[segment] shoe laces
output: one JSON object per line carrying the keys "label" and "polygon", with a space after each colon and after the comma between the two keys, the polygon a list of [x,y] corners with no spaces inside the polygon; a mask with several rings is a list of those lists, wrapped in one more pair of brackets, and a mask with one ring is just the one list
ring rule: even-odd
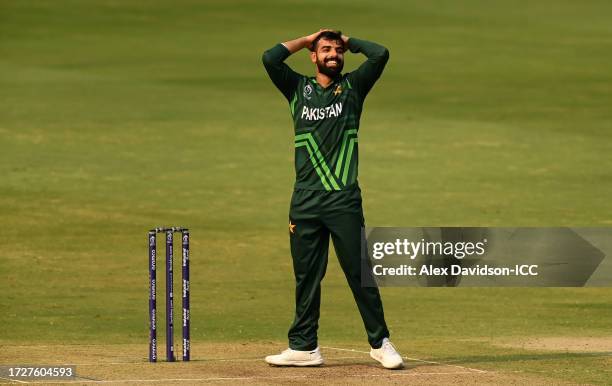
{"label": "shoe laces", "polygon": [[397,354],[398,353],[396,348],[395,347],[391,342],[387,340],[382,346],[383,352],[389,353],[393,353]]}

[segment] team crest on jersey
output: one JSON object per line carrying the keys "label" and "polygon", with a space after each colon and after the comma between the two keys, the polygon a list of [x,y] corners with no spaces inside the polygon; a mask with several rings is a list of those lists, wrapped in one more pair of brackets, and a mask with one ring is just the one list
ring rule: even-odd
{"label": "team crest on jersey", "polygon": [[336,96],[342,93],[343,90],[341,85],[339,83],[333,92],[334,95]]}
{"label": "team crest on jersey", "polygon": [[303,95],[306,99],[310,100],[312,95],[313,89],[313,87],[309,84],[307,84],[304,88],[303,93]]}

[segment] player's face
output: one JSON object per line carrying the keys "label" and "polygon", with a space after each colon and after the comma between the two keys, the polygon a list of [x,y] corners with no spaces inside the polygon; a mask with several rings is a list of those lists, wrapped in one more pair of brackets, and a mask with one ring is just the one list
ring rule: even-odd
{"label": "player's face", "polygon": [[344,47],[339,41],[322,39],[317,42],[316,51],[311,53],[311,60],[317,65],[319,72],[331,77],[333,77],[342,72],[344,61]]}

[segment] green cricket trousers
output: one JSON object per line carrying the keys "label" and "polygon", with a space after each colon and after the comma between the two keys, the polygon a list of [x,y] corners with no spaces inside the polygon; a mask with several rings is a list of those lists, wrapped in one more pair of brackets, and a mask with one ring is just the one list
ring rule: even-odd
{"label": "green cricket trousers", "polygon": [[289,217],[289,235],[296,285],[296,304],[295,317],[288,334],[290,349],[306,351],[315,349],[318,345],[317,338],[318,322],[320,314],[321,282],[326,272],[330,235],[340,263],[352,292],[365,327],[370,345],[375,348],[380,348],[383,338],[390,337],[384,318],[383,308],[378,287],[361,287],[361,235],[364,222],[361,194],[358,184],[354,184],[351,188],[339,191],[294,190],[291,201]]}

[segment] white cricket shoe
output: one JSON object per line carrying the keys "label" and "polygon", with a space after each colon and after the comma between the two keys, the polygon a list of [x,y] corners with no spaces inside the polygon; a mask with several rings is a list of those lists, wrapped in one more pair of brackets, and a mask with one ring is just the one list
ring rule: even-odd
{"label": "white cricket shoe", "polygon": [[306,351],[300,351],[289,348],[277,355],[266,356],[265,360],[268,364],[278,366],[318,366],[323,364],[324,360],[320,352],[319,347],[315,348],[317,349]]}
{"label": "white cricket shoe", "polygon": [[372,348],[370,352],[370,356],[374,359],[381,363],[385,368],[390,369],[397,369],[403,367],[403,361],[401,355],[397,351],[388,338],[384,338],[382,345],[379,349]]}

